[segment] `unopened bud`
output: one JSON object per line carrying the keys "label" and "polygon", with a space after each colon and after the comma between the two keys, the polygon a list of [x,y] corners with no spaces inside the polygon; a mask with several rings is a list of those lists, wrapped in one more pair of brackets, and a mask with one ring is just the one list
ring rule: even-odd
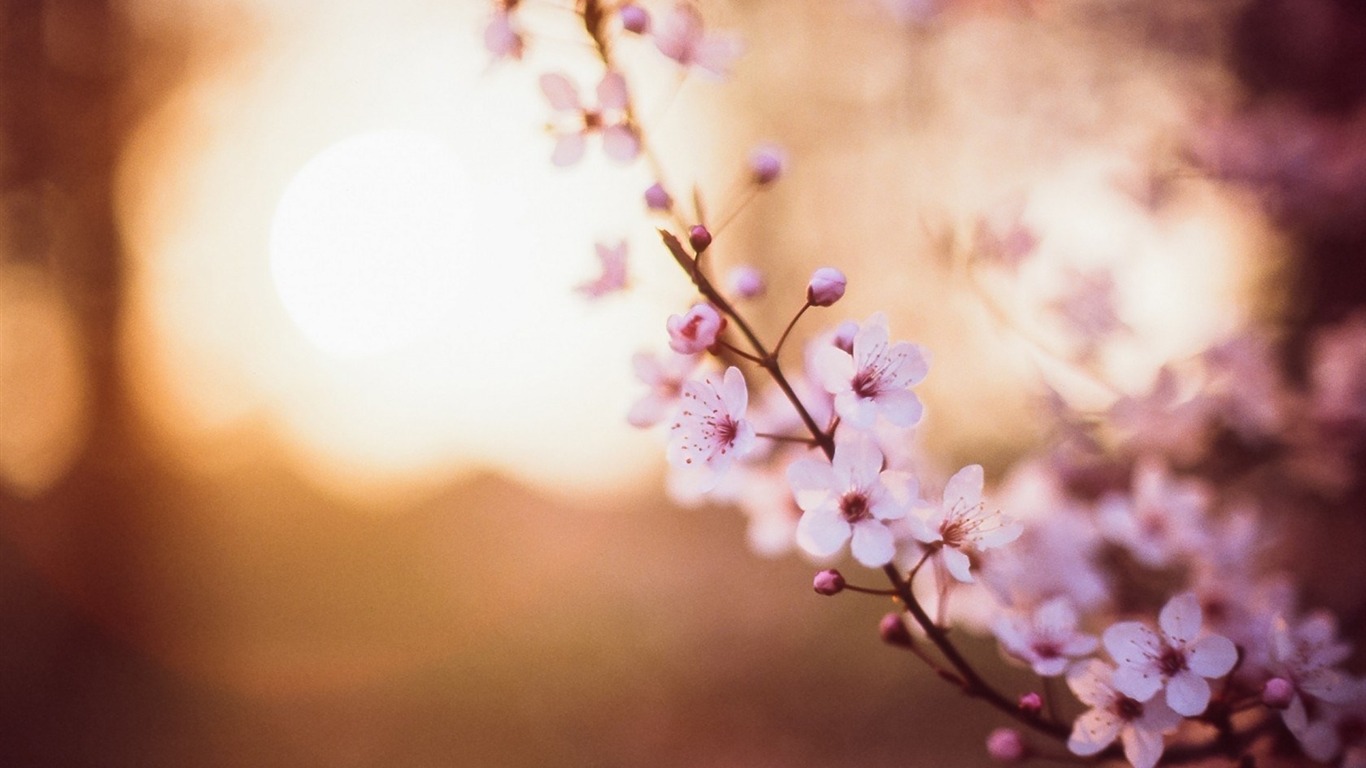
{"label": "unopened bud", "polygon": [[701,254],[712,242],[712,236],[705,226],[699,224],[692,227],[689,231],[689,242],[695,253]]}
{"label": "unopened bud", "polygon": [[752,180],[759,185],[767,185],[777,180],[781,175],[786,164],[786,153],[779,147],[775,145],[764,145],[754,149],[749,156],[749,166]]}
{"label": "unopened bud", "polygon": [[657,211],[666,211],[671,208],[673,202],[671,197],[658,182],[648,187],[644,194],[644,198],[647,206],[650,210]]}
{"label": "unopened bud", "polygon": [[1293,701],[1295,696],[1295,690],[1293,684],[1281,677],[1273,677],[1265,683],[1261,696],[1262,702],[1269,708],[1279,710],[1287,709]]}
{"label": "unopened bud", "polygon": [[1020,732],[1011,728],[998,728],[990,733],[986,742],[986,748],[989,756],[994,760],[1004,763],[1015,763],[1025,759],[1027,752],[1027,746]]}
{"label": "unopened bud", "polygon": [[813,583],[815,592],[822,595],[831,596],[842,592],[846,585],[845,579],[837,569],[827,569],[819,572],[815,575]]}
{"label": "unopened bud", "polygon": [[1037,714],[1043,709],[1043,702],[1040,694],[1031,691],[1022,695],[1019,699],[1018,706],[1021,711],[1031,714]]}
{"label": "unopened bud", "polygon": [[882,640],[888,644],[909,647],[914,643],[899,614],[893,613],[888,613],[881,620],[879,626],[879,633]]}
{"label": "unopened bud", "polygon": [[696,354],[704,351],[716,343],[717,338],[727,325],[726,319],[710,303],[700,303],[695,305],[684,315],[672,315],[667,319],[666,326],[670,337],[669,344],[671,349],[679,354]]}
{"label": "unopened bud", "polygon": [[731,291],[736,297],[743,299],[750,299],[758,297],[764,293],[766,286],[762,273],[754,267],[746,265],[741,265],[732,269],[728,276],[728,284]]}
{"label": "unopened bud", "polygon": [[643,34],[649,30],[650,24],[650,18],[647,11],[634,3],[628,3],[619,9],[618,14],[624,30],[636,34]]}
{"label": "unopened bud", "polygon": [[807,288],[807,302],[814,306],[826,307],[834,304],[844,295],[847,282],[845,275],[839,270],[831,267],[821,267],[814,272]]}

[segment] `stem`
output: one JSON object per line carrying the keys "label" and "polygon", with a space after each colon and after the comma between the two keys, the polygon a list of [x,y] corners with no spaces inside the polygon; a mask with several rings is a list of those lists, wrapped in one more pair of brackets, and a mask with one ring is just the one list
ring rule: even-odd
{"label": "stem", "polygon": [[808,300],[799,310],[791,320],[783,332],[773,351],[773,356],[777,357],[780,353],[789,335],[802,315],[812,306]]}
{"label": "stem", "polygon": [[943,629],[933,622],[920,605],[910,590],[909,583],[904,580],[895,566],[888,564],[883,569],[905,608],[925,632],[927,636],[954,668],[961,680],[961,689],[965,695],[983,700],[1004,713],[1035,730],[1058,739],[1067,739],[1071,729],[1068,725],[1023,710],[986,682],[951,642]]}
{"label": "stem", "polygon": [[762,366],[764,361],[760,358],[733,345],[728,342],[721,340],[717,340],[719,345],[740,357]]}
{"label": "stem", "polygon": [[812,447],[816,447],[816,443],[813,438],[784,435],[762,432],[756,432],[756,437],[764,438],[776,441],[783,442],[801,443]]}

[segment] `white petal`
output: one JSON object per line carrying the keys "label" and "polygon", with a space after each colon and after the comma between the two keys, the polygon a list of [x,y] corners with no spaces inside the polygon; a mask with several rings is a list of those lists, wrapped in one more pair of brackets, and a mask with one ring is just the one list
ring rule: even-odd
{"label": "white petal", "polygon": [[1119,717],[1107,709],[1093,708],[1083,713],[1075,722],[1068,743],[1068,749],[1074,754],[1081,756],[1089,756],[1099,753],[1111,744],[1119,733],[1123,724]]}
{"label": "white petal", "polygon": [[557,137],[556,144],[551,157],[552,164],[558,167],[566,167],[577,163],[583,156],[586,145],[585,136],[581,133],[571,133],[561,134]]}
{"label": "white petal", "polygon": [[653,393],[644,396],[634,403],[627,415],[628,424],[640,428],[645,428],[653,426],[659,423],[669,416],[670,411],[674,404],[671,400]]}
{"label": "white petal", "polygon": [[1115,670],[1111,681],[1116,690],[1129,697],[1141,702],[1149,701],[1162,687],[1162,678],[1159,670],[1154,666],[1150,665],[1140,667],[1121,665]]}
{"label": "white petal", "polygon": [[827,392],[837,394],[850,390],[854,372],[854,362],[848,353],[832,345],[825,345],[816,350],[812,356],[813,374]]}
{"label": "white petal", "polygon": [[1154,768],[1163,753],[1164,747],[1162,734],[1137,728],[1131,726],[1124,729],[1121,735],[1125,756],[1134,768]]}
{"label": "white petal", "polygon": [[832,498],[835,479],[831,465],[820,459],[810,458],[797,461],[790,465],[787,471],[788,480],[796,502],[802,510],[809,511],[821,505]]}
{"label": "white petal", "polygon": [[876,425],[877,411],[875,403],[870,399],[861,397],[850,391],[844,391],[837,394],[835,398],[835,409],[845,424],[854,429],[869,429]]}
{"label": "white petal", "polygon": [[1297,736],[1305,731],[1308,726],[1308,718],[1307,711],[1301,697],[1297,694],[1292,699],[1290,704],[1282,713],[1282,719],[1288,730]]}
{"label": "white petal", "polygon": [[853,526],[851,551],[856,560],[867,567],[879,567],[891,561],[895,554],[895,547],[892,533],[884,524],[871,520],[863,520]]}
{"label": "white petal", "polygon": [[1185,592],[1170,599],[1164,606],[1159,615],[1159,625],[1162,631],[1174,645],[1186,645],[1198,637],[1202,624],[1202,610],[1198,599],[1194,592]]}
{"label": "white petal", "polygon": [[887,348],[889,335],[886,317],[884,313],[879,312],[872,315],[860,328],[853,341],[853,356],[857,368],[862,368],[875,359],[876,355]]}
{"label": "white petal", "polygon": [[928,372],[929,366],[927,355],[923,348],[918,345],[907,342],[902,342],[892,346],[887,354],[898,361],[891,371],[887,379],[891,386],[901,388],[915,385],[924,379]]}
{"label": "white petal", "polygon": [[747,408],[748,390],[742,373],[737,367],[731,366],[726,370],[722,384],[718,389],[719,393],[727,411],[732,418],[737,420],[743,417]]}
{"label": "white petal", "polygon": [[639,154],[640,144],[635,132],[626,125],[617,124],[606,127],[602,132],[604,154],[611,160],[620,165],[630,164]]}
{"label": "white petal", "polygon": [[1237,661],[1238,652],[1234,643],[1225,637],[1218,635],[1210,635],[1198,641],[1187,650],[1187,660],[1189,668],[1196,674],[1211,678],[1221,677],[1230,672]]}
{"label": "white petal", "polygon": [[1032,670],[1041,677],[1054,677],[1063,673],[1068,667],[1072,660],[1065,657],[1053,657],[1055,658],[1039,659],[1032,664]]}
{"label": "white petal", "polygon": [[1351,680],[1338,669],[1317,669],[1301,677],[1297,686],[1306,693],[1316,698],[1333,703],[1347,703],[1357,696],[1358,690],[1351,685]]}
{"label": "white petal", "polygon": [[735,62],[744,50],[739,40],[733,36],[721,34],[711,34],[702,38],[694,47],[692,63],[700,69],[714,77],[723,79],[729,76]]}
{"label": "white petal", "polygon": [[967,508],[975,506],[981,501],[981,493],[984,482],[983,467],[975,464],[964,467],[952,476],[946,484],[943,494],[944,505],[949,508],[956,506]]}
{"label": "white petal", "polygon": [[857,488],[868,489],[875,485],[882,467],[883,455],[871,439],[861,433],[841,431],[833,461],[834,473],[837,482],[845,485],[846,489]]}
{"label": "white petal", "polygon": [[851,535],[850,526],[834,507],[821,507],[804,513],[798,523],[796,532],[798,544],[807,552],[818,557],[828,557],[838,552]]}
{"label": "white petal", "polygon": [[975,538],[976,547],[980,549],[991,549],[1014,541],[1022,535],[1024,528],[1022,524],[1017,522],[1005,522],[1005,518],[1002,514],[1001,519],[1002,524],[995,528],[979,532]]}
{"label": "white petal", "polygon": [[1159,637],[1150,629],[1139,622],[1126,621],[1117,623],[1107,628],[1103,634],[1103,642],[1111,657],[1121,666],[1134,666],[1148,663],[1160,654],[1162,646]]}
{"label": "white petal", "polygon": [[899,427],[906,428],[917,425],[923,416],[923,406],[917,395],[909,390],[903,389],[895,389],[888,391],[881,391],[875,396],[874,401],[885,417],[893,424]]}
{"label": "white petal", "polygon": [[940,551],[945,566],[953,577],[962,583],[973,583],[974,580],[970,572],[970,559],[965,553],[958,549],[951,547],[945,547]]}
{"label": "white petal", "polygon": [[1113,667],[1097,659],[1089,659],[1075,665],[1069,669],[1066,678],[1069,689],[1084,703],[1092,707],[1107,708],[1113,703],[1115,692],[1111,682]]}
{"label": "white petal", "polygon": [[1204,712],[1208,705],[1211,693],[1209,684],[1205,678],[1189,670],[1184,670],[1171,677],[1167,684],[1166,701],[1175,712],[1188,717],[1196,716]]}
{"label": "white petal", "polygon": [[542,75],[539,80],[540,88],[553,108],[563,111],[577,111],[583,108],[575,85],[565,75],[557,73],[548,73]]}

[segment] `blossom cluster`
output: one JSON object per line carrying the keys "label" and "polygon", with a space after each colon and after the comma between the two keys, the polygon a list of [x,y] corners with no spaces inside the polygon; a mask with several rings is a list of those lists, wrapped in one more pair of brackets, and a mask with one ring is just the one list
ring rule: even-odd
{"label": "blossom cluster", "polygon": [[[696,287],[696,301],[660,323],[658,351],[638,354],[633,362],[645,392],[628,410],[631,425],[665,431],[670,493],[677,502],[734,504],[748,516],[750,545],[765,556],[796,552],[823,567],[813,580],[817,593],[866,592],[893,597],[899,610],[879,625],[884,640],[913,650],[945,679],[1080,758],[1124,758],[1136,768],[1222,757],[1249,760],[1272,747],[1324,765],[1366,766],[1366,683],[1344,667],[1352,652],[1329,613],[1303,606],[1289,576],[1275,571],[1266,514],[1310,493],[1326,499],[1350,481],[1350,461],[1366,444],[1366,317],[1351,317],[1317,337],[1301,384],[1283,377],[1273,342],[1250,329],[1159,372],[1145,392],[1120,392],[1102,413],[1084,413],[1055,392],[1048,401],[1058,437],[1015,463],[989,487],[984,466],[973,464],[937,474],[916,434],[927,412],[915,389],[930,373],[929,351],[894,335],[888,313],[832,321],[817,331],[792,335],[806,313],[830,312],[852,287],[839,268],[814,270],[799,309],[776,343],[762,340],[739,307],[765,295],[767,280],[752,266],[737,267],[722,280],[712,278],[713,233],[701,220],[700,206],[684,211],[661,180],[642,191],[642,212],[660,223],[661,249]],[[556,137],[551,162],[565,166],[581,158],[588,136],[599,134],[609,159],[627,164],[652,151],[612,49],[621,36],[645,37],[685,75],[726,76],[740,51],[734,36],[705,31],[698,9],[683,1],[652,14],[640,4],[579,0],[577,8],[604,71],[593,106],[586,106],[569,78],[551,72],[540,77]],[[1083,288],[1059,301],[1056,311],[1085,338],[1076,358],[1082,368],[1108,337],[1124,332],[1109,301],[1115,278],[1102,270],[1072,281]],[[1054,701],[1054,688],[1006,694],[959,652],[949,627],[994,637],[1006,662],[1064,681],[1076,701]],[[1011,269],[1030,258],[1037,237],[1018,221],[979,228],[979,259]],[[495,57],[519,57],[528,35],[517,23],[518,1],[495,5],[484,40]],[[604,275],[578,289],[593,300],[627,287],[625,246],[597,246]],[[1012,763],[1048,753],[1014,729],[999,729],[986,740],[989,754]],[[749,157],[748,182],[758,189],[780,181],[787,159],[780,149],[764,145]],[[889,588],[862,587],[834,567],[846,555]]]}

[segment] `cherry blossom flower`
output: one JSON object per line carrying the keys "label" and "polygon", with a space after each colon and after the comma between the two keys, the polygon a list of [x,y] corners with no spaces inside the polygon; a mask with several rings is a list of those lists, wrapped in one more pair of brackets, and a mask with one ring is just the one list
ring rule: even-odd
{"label": "cherry blossom flower", "polygon": [[1108,337],[1128,327],[1119,317],[1116,309],[1117,287],[1113,272],[1107,269],[1097,269],[1082,271],[1074,268],[1067,270],[1068,281],[1065,290],[1051,302],[1051,307],[1063,321],[1066,327],[1075,337],[1079,345],[1078,354],[1084,359],[1091,359],[1097,354],[1101,345]]}
{"label": "cherry blossom flower", "polygon": [[1098,754],[1118,738],[1122,744],[1125,757],[1134,768],[1154,768],[1164,751],[1163,735],[1175,731],[1182,717],[1159,699],[1141,702],[1119,691],[1112,679],[1116,669],[1102,661],[1091,659],[1072,666],[1067,675],[1068,686],[1078,698],[1090,708],[1079,716],[1075,722],[1067,744],[1072,753],[1083,757]]}
{"label": "cherry blossom flower", "polygon": [[672,354],[662,357],[647,353],[638,353],[631,358],[636,377],[650,388],[648,392],[633,404],[627,416],[628,422],[633,426],[641,428],[651,427],[665,420],[680,404],[683,386],[699,363],[700,356]]}
{"label": "cherry blossom flower", "polygon": [[696,354],[706,350],[715,344],[719,335],[727,325],[726,319],[710,303],[697,303],[684,315],[672,315],[667,319],[666,326],[670,337],[669,342],[671,349],[680,354]]}
{"label": "cherry blossom flower", "polygon": [[1238,653],[1233,643],[1223,636],[1213,634],[1200,638],[1203,621],[1202,611],[1195,593],[1185,592],[1170,599],[1159,613],[1160,635],[1140,622],[1128,621],[1112,625],[1103,634],[1104,646],[1119,665],[1114,675],[1114,685],[1119,691],[1139,701],[1148,701],[1166,686],[1166,703],[1175,711],[1186,716],[1197,716],[1205,711],[1212,693],[1206,678],[1218,678],[1228,673],[1237,661]]}
{"label": "cherry blossom flower", "polygon": [[741,46],[738,39],[728,34],[705,34],[701,15],[694,6],[686,2],[679,2],[660,20],[654,26],[655,45],[663,55],[686,67],[694,67],[720,80],[728,77],[735,62],[741,52]]}
{"label": "cherry blossom flower", "polygon": [[1192,461],[1202,454],[1208,441],[1210,404],[1207,398],[1183,392],[1183,383],[1171,366],[1163,366],[1158,372],[1149,390],[1143,394],[1123,397],[1115,402],[1109,410],[1109,423],[1134,453],[1163,453],[1180,462]]}
{"label": "cherry blossom flower", "polygon": [[590,299],[597,299],[611,293],[623,290],[627,284],[627,276],[626,263],[628,248],[626,241],[621,241],[611,246],[601,243],[595,243],[595,251],[601,267],[601,274],[593,280],[579,285],[575,288],[579,293]]}
{"label": "cherry blossom flower", "polygon": [[640,143],[634,128],[629,122],[626,111],[629,102],[624,78],[617,72],[608,71],[597,86],[598,107],[594,108],[585,107],[573,82],[564,74],[550,73],[542,75],[539,82],[542,91],[550,104],[558,113],[551,127],[557,134],[556,145],[552,154],[552,163],[561,167],[573,165],[581,159],[586,147],[587,136],[591,133],[601,133],[604,151],[608,158],[620,164],[627,164],[634,160],[639,151]]}
{"label": "cherry blossom flower", "polygon": [[739,369],[731,366],[719,381],[715,375],[706,376],[702,381],[690,380],[682,386],[682,404],[672,428],[667,453],[669,462],[676,469],[680,486],[701,492],[712,489],[735,460],[752,450],[756,441],[755,431],[745,417],[748,400],[747,385]]}
{"label": "cherry blossom flower", "polygon": [[1142,564],[1156,568],[1167,567],[1181,554],[1202,550],[1208,540],[1202,524],[1210,498],[1210,491],[1196,480],[1178,480],[1173,478],[1162,461],[1154,457],[1144,457],[1135,468],[1132,497],[1119,494],[1110,494],[1102,498],[1098,505],[1098,516],[1101,530],[1107,538],[1123,546]]}
{"label": "cherry blossom flower", "polygon": [[1062,674],[1074,658],[1087,655],[1094,652],[1100,642],[1095,636],[1077,632],[1078,617],[1070,602],[1064,598],[1056,598],[1041,605],[1030,614],[1011,613],[998,618],[993,627],[994,633],[1008,654],[1030,665],[1034,672],[1045,678]]}
{"label": "cherry blossom flower", "polygon": [[791,464],[787,473],[794,497],[803,514],[797,526],[797,542],[804,550],[821,558],[835,554],[852,538],[850,549],[855,559],[871,568],[889,563],[895,554],[894,535],[884,522],[905,517],[919,486],[909,474],[894,471],[882,472],[883,455],[870,438],[854,433],[845,438],[842,432],[831,463],[816,459],[804,459]]}
{"label": "cherry blossom flower", "polygon": [[876,313],[861,326],[854,337],[852,355],[834,347],[824,348],[817,357],[818,376],[827,390],[835,396],[836,409],[843,422],[857,429],[871,429],[879,414],[898,427],[911,427],[920,420],[923,408],[919,399],[908,387],[918,384],[928,372],[927,353],[917,345],[902,341],[889,347],[887,321],[883,313]]}
{"label": "cherry blossom flower", "polygon": [[937,548],[937,556],[945,569],[959,582],[970,583],[974,581],[970,571],[971,563],[968,553],[998,547],[1013,541],[1021,535],[1023,527],[997,510],[988,511],[982,497],[984,474],[981,465],[969,465],[956,472],[945,485],[940,504],[932,508],[927,519],[911,518],[913,535],[922,542]]}
{"label": "cherry blossom flower", "polygon": [[1281,616],[1274,617],[1271,625],[1270,656],[1270,671],[1290,684],[1292,693],[1282,713],[1282,718],[1290,732],[1303,741],[1313,733],[1305,698],[1315,702],[1346,703],[1355,693],[1349,677],[1336,667],[1351,655],[1351,646],[1337,639],[1336,623],[1330,614],[1316,613],[1293,626]]}

